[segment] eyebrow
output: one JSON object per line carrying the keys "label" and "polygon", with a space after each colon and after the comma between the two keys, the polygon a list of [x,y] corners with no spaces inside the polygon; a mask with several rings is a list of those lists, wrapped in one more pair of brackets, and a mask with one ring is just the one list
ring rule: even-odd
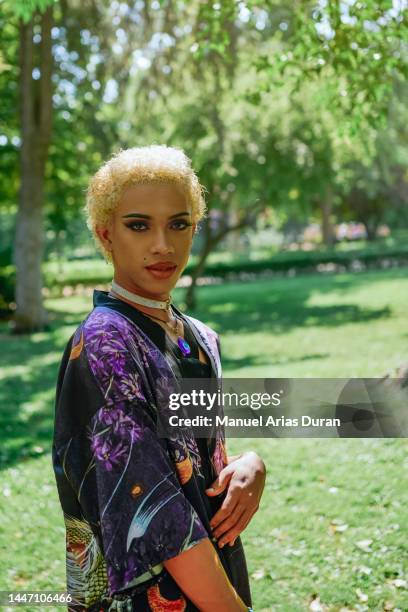
{"label": "eyebrow", "polygon": [[[122,216],[122,218],[126,219],[127,218],[134,218],[151,219],[152,217],[148,215],[137,213],[130,213],[130,214]],[[169,219],[171,219],[184,216],[190,216],[190,212],[181,212],[173,215],[169,216]]]}

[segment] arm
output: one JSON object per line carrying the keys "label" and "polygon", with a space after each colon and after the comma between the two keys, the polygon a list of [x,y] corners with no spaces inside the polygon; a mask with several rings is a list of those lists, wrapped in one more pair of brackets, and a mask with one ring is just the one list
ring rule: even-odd
{"label": "arm", "polygon": [[208,538],[203,540],[188,550],[164,562],[166,568],[189,599],[199,608],[200,612],[214,612],[247,612],[248,608],[242,601],[231,584],[226,574],[216,551]]}

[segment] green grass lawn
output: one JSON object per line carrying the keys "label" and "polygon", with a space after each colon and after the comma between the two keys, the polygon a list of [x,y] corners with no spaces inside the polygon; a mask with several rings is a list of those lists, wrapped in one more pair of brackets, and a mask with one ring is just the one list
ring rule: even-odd
{"label": "green grass lawn", "polygon": [[[405,440],[351,440],[230,439],[230,453],[252,447],[264,458],[269,472],[261,508],[243,536],[252,582],[255,610],[287,611],[308,610],[312,599],[318,597],[327,611],[408,610],[407,569],[407,445]],[[267,377],[326,377],[377,376],[407,360],[406,312],[408,301],[408,280],[405,269],[331,276],[318,275],[200,288],[198,310],[192,314],[214,327],[221,335],[225,376]],[[50,330],[30,337],[11,337],[3,324],[0,335],[1,466],[0,481],[1,516],[0,527],[0,590],[64,590],[64,531],[51,468],[50,450],[56,373],[64,344],[91,304],[90,296],[48,300],[52,317]]]}

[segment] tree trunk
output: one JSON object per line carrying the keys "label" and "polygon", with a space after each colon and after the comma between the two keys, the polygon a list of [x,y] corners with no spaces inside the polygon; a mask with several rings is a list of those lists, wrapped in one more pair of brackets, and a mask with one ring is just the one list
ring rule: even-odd
{"label": "tree trunk", "polygon": [[53,19],[51,6],[40,16],[41,30],[40,57],[39,65],[40,77],[36,82],[32,76],[34,61],[33,28],[35,15],[28,24],[20,22],[20,109],[21,131],[21,182],[14,251],[16,270],[16,298],[15,333],[22,333],[41,329],[47,320],[42,301],[42,283],[41,266],[43,247],[43,229],[42,208],[44,192],[44,176],[51,134],[52,116],[52,52],[51,31]]}
{"label": "tree trunk", "polygon": [[[240,232],[231,232],[228,236],[226,242],[226,249],[233,253],[238,254],[242,251],[241,236]],[[232,225],[236,224],[238,221],[238,215],[236,210],[233,210],[229,213],[227,213],[228,223]]]}
{"label": "tree trunk", "polygon": [[264,202],[258,199],[256,204],[250,206],[251,212],[240,219],[236,219],[235,225],[226,226],[213,232],[208,217],[205,221],[204,229],[205,235],[204,245],[197,264],[192,273],[192,281],[186,292],[185,301],[187,309],[193,309],[196,307],[195,290],[198,279],[204,269],[207,258],[216,246],[227,236],[233,232],[237,232],[246,227],[250,226],[254,223],[254,219],[257,214],[265,210],[265,206]]}
{"label": "tree trunk", "polygon": [[367,240],[371,242],[375,240],[377,235],[377,231],[379,223],[375,223],[377,222],[363,220],[362,222],[366,230],[367,238]]}
{"label": "tree trunk", "polygon": [[188,310],[195,309],[196,305],[196,296],[195,291],[198,279],[203,271],[205,267],[206,261],[213,248],[215,243],[206,240],[198,262],[194,269],[192,273],[192,281],[186,292],[185,299],[186,309]]}
{"label": "tree trunk", "polygon": [[321,203],[322,221],[322,235],[323,243],[327,246],[332,246],[334,242],[334,231],[331,220],[331,215],[332,211],[331,200],[329,196]]}

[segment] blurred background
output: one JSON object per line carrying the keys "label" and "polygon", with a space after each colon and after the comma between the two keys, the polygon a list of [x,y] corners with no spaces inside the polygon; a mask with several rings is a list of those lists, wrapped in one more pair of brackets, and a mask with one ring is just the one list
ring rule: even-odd
{"label": "blurred background", "polygon": [[[83,219],[87,181],[105,159],[121,148],[160,143],[184,148],[206,190],[208,214],[195,238],[193,255],[173,297],[182,308],[212,326],[221,336],[225,377],[334,377],[403,375],[407,359],[408,169],[407,1],[276,1],[128,0],[2,0],[0,7],[0,422],[1,428],[0,471],[0,590],[64,590],[64,532],[50,462],[55,382],[63,347],[92,304],[93,288],[107,288],[113,272],[97,252]],[[401,485],[407,467],[406,440],[285,440],[230,440],[230,452],[254,447],[267,463],[269,473],[263,504],[244,536],[256,610],[408,610],[406,562],[407,487]]]}

